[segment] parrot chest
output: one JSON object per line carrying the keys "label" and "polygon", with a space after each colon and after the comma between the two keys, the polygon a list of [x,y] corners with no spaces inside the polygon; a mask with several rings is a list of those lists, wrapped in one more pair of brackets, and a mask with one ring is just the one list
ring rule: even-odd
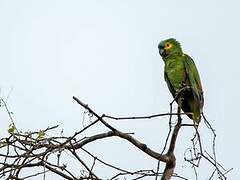
{"label": "parrot chest", "polygon": [[174,89],[176,91],[180,89],[183,81],[184,81],[185,77],[185,70],[183,62],[179,60],[170,60],[166,62],[165,67],[165,76],[168,76],[164,78],[166,79],[167,78],[170,82]]}

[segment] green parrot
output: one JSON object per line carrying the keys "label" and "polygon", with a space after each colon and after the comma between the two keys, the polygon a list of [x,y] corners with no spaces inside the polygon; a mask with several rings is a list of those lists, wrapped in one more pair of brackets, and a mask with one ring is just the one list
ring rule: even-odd
{"label": "green parrot", "polygon": [[164,77],[170,91],[176,102],[178,103],[180,97],[181,103],[181,108],[187,115],[190,118],[195,122],[193,123],[199,124],[201,117],[202,110],[204,102],[203,92],[199,74],[192,58],[183,52],[180,43],[171,37],[170,39],[165,40],[161,41],[158,46],[159,52],[163,60],[165,65],[164,70]]}

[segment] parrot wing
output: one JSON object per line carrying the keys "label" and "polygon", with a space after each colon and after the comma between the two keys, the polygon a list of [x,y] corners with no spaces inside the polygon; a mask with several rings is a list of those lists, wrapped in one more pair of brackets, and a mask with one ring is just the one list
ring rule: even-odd
{"label": "parrot wing", "polygon": [[202,87],[199,74],[194,62],[190,56],[186,55],[184,56],[187,58],[185,58],[183,62],[184,62],[184,65],[187,77],[188,77],[189,85],[194,89],[192,90],[196,91],[199,97],[201,104],[201,108],[203,105],[204,100],[203,98],[203,94]]}

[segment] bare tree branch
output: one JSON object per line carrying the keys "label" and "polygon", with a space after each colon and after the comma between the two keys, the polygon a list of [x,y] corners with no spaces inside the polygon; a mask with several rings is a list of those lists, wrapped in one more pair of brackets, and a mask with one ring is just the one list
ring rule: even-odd
{"label": "bare tree branch", "polygon": [[[8,114],[13,126],[10,125],[9,136],[0,139],[0,178],[6,177],[6,179],[25,179],[37,176],[42,175],[44,180],[46,173],[51,172],[65,179],[73,180],[77,179],[82,180],[86,179],[90,180],[101,179],[101,175],[97,174],[95,170],[98,164],[106,168],[110,168],[116,171],[110,179],[117,179],[121,177],[127,177],[131,176],[131,179],[142,179],[147,177],[151,177],[156,179],[160,176],[162,180],[169,180],[173,177],[186,180],[188,179],[175,173],[176,161],[176,155],[174,154],[176,147],[176,142],[179,134],[180,128],[185,126],[194,127],[196,132],[192,140],[192,147],[188,148],[184,154],[185,161],[190,163],[193,167],[196,179],[198,179],[197,169],[200,165],[201,158],[213,166],[213,171],[209,174],[209,179],[213,179],[216,175],[219,179],[226,179],[226,175],[233,169],[225,170],[217,160],[215,150],[215,141],[216,135],[215,131],[203,115],[207,127],[213,132],[212,154],[203,149],[200,133],[194,124],[182,124],[181,115],[185,114],[180,112],[181,106],[181,102],[176,113],[172,113],[172,107],[173,101],[170,105],[170,112],[144,116],[120,117],[115,117],[108,115],[100,115],[87,105],[74,96],[73,98],[88,114],[88,118],[96,118],[80,130],[74,133],[70,137],[66,137],[62,134],[61,136],[48,136],[49,132],[58,128],[58,126],[48,127],[42,130],[29,132],[22,132],[18,130],[11,116],[11,112],[4,101],[0,100]],[[143,152],[143,155],[149,156],[158,163],[156,170],[150,169],[143,169],[131,171],[106,162],[87,150],[85,146],[92,143],[97,143],[100,139],[117,137],[125,140]],[[135,138],[132,133],[125,133],[112,126],[106,119],[120,120],[149,119],[163,116],[169,116],[169,130],[163,147],[161,153],[153,150],[144,143]],[[96,134],[92,134],[84,135],[86,130],[94,127],[101,123],[109,130]],[[79,170],[78,173],[73,173],[71,168],[62,160],[69,157],[65,156],[70,156],[77,165]],[[35,174],[32,173],[26,176],[22,177],[21,172],[27,172],[33,168],[38,168]],[[91,163],[85,161],[79,153],[83,152],[92,159]],[[177,124],[172,124],[172,117],[177,115]],[[159,172],[160,166],[164,168],[164,172]],[[56,161],[52,161],[50,157],[55,157]],[[190,153],[190,156],[186,155]]]}

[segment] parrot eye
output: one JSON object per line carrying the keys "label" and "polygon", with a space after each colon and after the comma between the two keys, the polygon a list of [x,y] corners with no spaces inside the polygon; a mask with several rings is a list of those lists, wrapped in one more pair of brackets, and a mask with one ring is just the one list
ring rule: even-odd
{"label": "parrot eye", "polygon": [[170,49],[172,46],[172,44],[168,43],[165,44],[165,49]]}

